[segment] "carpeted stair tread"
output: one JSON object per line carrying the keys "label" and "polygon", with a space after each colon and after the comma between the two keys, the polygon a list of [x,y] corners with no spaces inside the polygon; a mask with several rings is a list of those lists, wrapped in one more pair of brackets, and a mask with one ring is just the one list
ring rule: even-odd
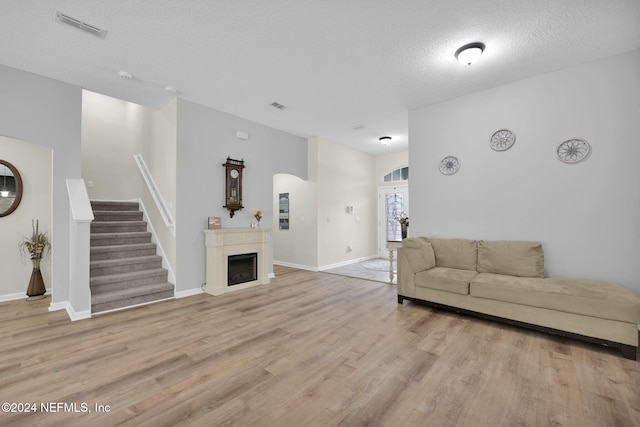
{"label": "carpeted stair tread", "polygon": [[91,247],[90,249],[91,253],[106,252],[112,252],[120,250],[143,249],[156,249],[156,243],[141,243],[139,244],[133,244],[115,245],[105,246]]}
{"label": "carpeted stair tread", "polygon": [[147,223],[144,221],[105,221],[101,222],[92,222],[90,229],[92,233],[106,233],[133,232],[143,232],[147,230]]}
{"label": "carpeted stair tread", "polygon": [[121,282],[127,282],[150,278],[160,277],[165,276],[165,281],[168,273],[166,269],[162,268],[155,269],[143,270],[126,273],[122,273],[98,276],[90,277],[90,284],[91,287],[114,283]]}
{"label": "carpeted stair tread", "polygon": [[172,298],[174,295],[174,285],[168,282],[164,282],[135,287],[131,288],[93,294],[91,298],[92,312],[97,312],[139,304],[145,302],[154,301],[160,299]]}
{"label": "carpeted stair tread", "polygon": [[162,257],[158,255],[150,255],[148,256],[102,260],[94,261],[90,261],[90,277],[98,276],[102,275],[123,273],[150,269],[159,268],[162,264]]}
{"label": "carpeted stair tread", "polygon": [[151,241],[151,232],[143,231],[145,232],[129,232],[107,233],[91,233],[91,247],[106,246],[111,246],[124,244],[143,243],[147,243]]}
{"label": "carpeted stair tread", "polygon": [[148,255],[150,256],[134,257],[123,259],[112,259],[104,260],[90,261],[90,268],[97,267],[113,266],[118,265],[133,264],[144,263],[149,261],[153,261],[162,260],[161,256],[157,255]]}
{"label": "carpeted stair tread", "polygon": [[138,305],[146,304],[175,298],[172,291],[174,290],[162,292],[142,295],[123,300],[117,300],[100,304],[92,304],[92,313],[97,314],[103,313],[107,311],[124,309]]}
{"label": "carpeted stair tread", "polygon": [[101,211],[93,210],[94,218],[94,222],[125,221],[138,221],[142,220],[143,216],[143,211],[111,211],[109,210]]}
{"label": "carpeted stair tread", "polygon": [[[153,270],[145,270],[140,272],[147,274],[139,275],[135,274],[136,272],[121,274],[116,274],[101,276],[96,276],[90,279],[90,284],[91,292],[96,294],[104,292],[158,283],[168,282],[168,273],[166,269],[155,269]],[[95,280],[98,279],[104,279],[105,280]]]}
{"label": "carpeted stair tread", "polygon": [[136,244],[113,245],[98,246],[90,247],[90,257],[91,261],[111,259],[120,259],[130,257],[136,257],[150,255],[155,255],[157,246],[155,243],[134,243]]}
{"label": "carpeted stair tread", "polygon": [[139,211],[139,202],[123,201],[90,201],[92,210],[97,211],[104,211],[108,210],[113,211]]}

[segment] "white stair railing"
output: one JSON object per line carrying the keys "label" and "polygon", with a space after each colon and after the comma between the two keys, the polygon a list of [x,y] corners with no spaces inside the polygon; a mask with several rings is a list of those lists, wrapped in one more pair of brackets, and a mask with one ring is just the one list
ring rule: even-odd
{"label": "white stair railing", "polygon": [[141,154],[135,154],[134,158],[146,183],[151,195],[162,218],[166,226],[167,226],[174,237],[176,236],[175,228],[175,224],[169,209],[168,209],[156,184],[148,169],[144,160]]}

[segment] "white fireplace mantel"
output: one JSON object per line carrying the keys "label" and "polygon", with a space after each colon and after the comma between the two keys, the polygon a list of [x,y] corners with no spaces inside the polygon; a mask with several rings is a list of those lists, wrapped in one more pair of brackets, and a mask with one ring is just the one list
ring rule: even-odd
{"label": "white fireplace mantel", "polygon": [[[268,247],[271,229],[257,228],[239,228],[237,229],[224,229],[204,230],[206,249],[206,283],[205,292],[215,296],[228,292],[246,288],[257,285],[269,283],[268,260]],[[257,280],[231,286],[227,286],[228,266],[228,257],[235,255],[254,253],[258,253]]]}

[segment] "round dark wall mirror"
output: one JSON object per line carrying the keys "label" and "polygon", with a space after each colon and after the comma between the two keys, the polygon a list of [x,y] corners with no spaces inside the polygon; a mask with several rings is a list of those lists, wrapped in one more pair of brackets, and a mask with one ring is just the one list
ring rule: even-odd
{"label": "round dark wall mirror", "polygon": [[18,171],[12,164],[7,161],[0,159],[0,217],[6,216],[12,213],[18,206],[22,198],[23,186],[21,177]]}

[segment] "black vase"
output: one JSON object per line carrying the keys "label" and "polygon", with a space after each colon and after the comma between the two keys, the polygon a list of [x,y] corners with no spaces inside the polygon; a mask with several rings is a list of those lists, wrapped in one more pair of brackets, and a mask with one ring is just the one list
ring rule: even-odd
{"label": "black vase", "polygon": [[407,224],[401,224],[401,233],[402,239],[403,239],[407,238],[407,234],[408,226]]}

